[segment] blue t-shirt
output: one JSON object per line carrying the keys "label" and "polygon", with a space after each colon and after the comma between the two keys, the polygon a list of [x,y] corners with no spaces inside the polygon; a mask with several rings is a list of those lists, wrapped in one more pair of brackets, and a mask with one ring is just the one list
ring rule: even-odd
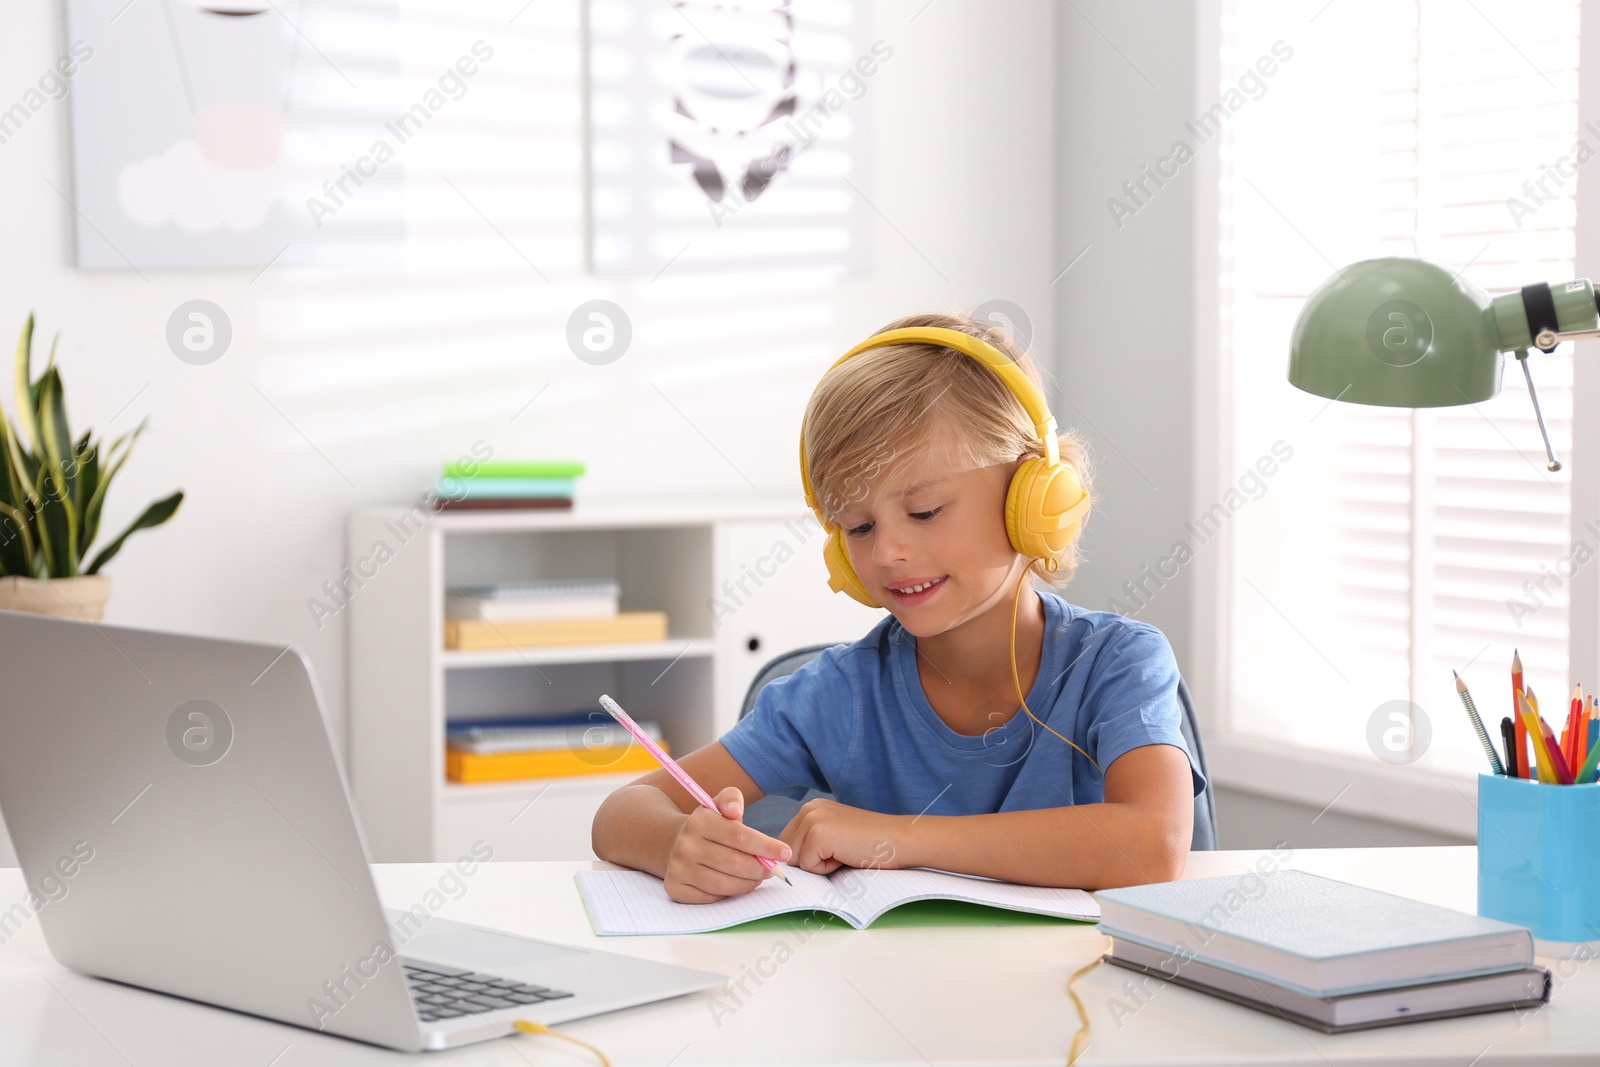
{"label": "blue t-shirt", "polygon": [[[830,648],[789,676],[771,682],[760,691],[753,710],[720,740],[764,793],[798,799],[810,788],[831,793],[842,804],[888,814],[968,815],[1104,802],[1103,777],[1094,765],[1019,709],[1003,724],[980,735],[957,734],[935,713],[917,675],[915,638],[891,614],[857,643]],[[1166,638],[1156,627],[1113,613],[1088,611],[1041,590],[1045,624],[1040,668],[1026,704],[1042,721],[1086,750],[1103,769],[1132,748],[1167,743],[1184,750],[1176,662]],[[1194,792],[1198,796],[1205,784],[1190,754]]]}

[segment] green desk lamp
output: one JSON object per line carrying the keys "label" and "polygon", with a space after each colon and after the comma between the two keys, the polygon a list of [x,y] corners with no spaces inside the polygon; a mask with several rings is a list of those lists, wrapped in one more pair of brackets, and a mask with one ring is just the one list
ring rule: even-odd
{"label": "green desk lamp", "polygon": [[1548,354],[1561,341],[1600,335],[1600,309],[1592,283],[1584,278],[1553,286],[1540,282],[1492,299],[1476,285],[1441,266],[1421,259],[1392,257],[1361,261],[1345,268],[1316,288],[1302,309],[1293,329],[1288,377],[1291,384],[1313,394],[1354,403],[1415,408],[1472,404],[1491,398],[1500,391],[1503,352],[1514,352],[1524,370],[1552,472],[1560,469],[1549,442],[1526,360],[1535,347]]}

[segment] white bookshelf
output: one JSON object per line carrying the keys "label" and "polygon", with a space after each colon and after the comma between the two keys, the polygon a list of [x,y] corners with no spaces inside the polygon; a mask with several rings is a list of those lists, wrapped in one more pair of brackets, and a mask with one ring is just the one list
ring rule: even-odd
{"label": "white bookshelf", "polygon": [[[883,616],[829,590],[816,520],[793,500],[672,499],[579,502],[572,511],[425,512],[402,505],[362,508],[349,517],[347,544],[350,572],[362,582],[349,601],[351,779],[374,860],[389,862],[452,860],[483,839],[501,860],[592,858],[589,826],[603,797],[640,773],[603,774],[475,785],[448,783],[444,773],[444,734],[447,720],[561,713],[593,705],[600,692],[611,692],[635,718],[658,720],[673,753],[680,756],[714,740],[734,724],[746,688],[757,670],[778,653],[803,645],[856,639]],[[669,617],[668,638],[660,642],[543,647],[479,652],[445,650],[443,643],[444,598],[451,585],[562,577],[611,579],[620,583],[624,610],[663,610]]]}

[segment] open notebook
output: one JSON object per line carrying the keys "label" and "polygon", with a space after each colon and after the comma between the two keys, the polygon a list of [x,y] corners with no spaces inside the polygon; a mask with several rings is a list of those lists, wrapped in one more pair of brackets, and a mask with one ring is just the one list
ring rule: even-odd
{"label": "open notebook", "polygon": [[1099,921],[1099,906],[1091,895],[1083,890],[1029,886],[921,868],[895,870],[842,868],[825,877],[787,866],[792,886],[773,876],[752,892],[707,904],[680,904],[667,897],[662,879],[643,872],[629,870],[579,871],[575,877],[592,926],[598,935],[698,933],[719,930],[748,921],[791,912],[821,910],[838,916],[861,930],[892,908],[915,900],[944,899],[1090,922]]}

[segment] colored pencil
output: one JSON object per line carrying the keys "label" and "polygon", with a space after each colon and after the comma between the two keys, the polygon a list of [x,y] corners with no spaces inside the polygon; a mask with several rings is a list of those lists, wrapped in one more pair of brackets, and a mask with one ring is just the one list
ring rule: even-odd
{"label": "colored pencil", "polygon": [[1578,784],[1586,784],[1594,782],[1597,776],[1597,766],[1600,766],[1600,745],[1591,745],[1588,756],[1574,780]]}
{"label": "colored pencil", "polygon": [[1582,763],[1586,760],[1589,746],[1590,718],[1590,709],[1589,702],[1583,699],[1581,684],[1576,690],[1578,694],[1576,700],[1578,708],[1575,754],[1572,762],[1575,767],[1581,767]]}
{"label": "colored pencil", "polygon": [[1571,702],[1573,723],[1572,745],[1566,754],[1569,767],[1575,770],[1579,767],[1581,759],[1579,755],[1579,740],[1580,732],[1586,732],[1585,709],[1581,685],[1575,685]]}
{"label": "colored pencil", "polygon": [[1557,781],[1549,753],[1543,740],[1538,718],[1532,704],[1532,694],[1519,690],[1516,695],[1520,718],[1524,724],[1532,750],[1535,763],[1532,769],[1539,782],[1552,783]]}
{"label": "colored pencil", "polygon": [[1579,709],[1576,701],[1571,701],[1569,705],[1569,712],[1564,722],[1560,740],[1560,745],[1563,757],[1570,765],[1575,754],[1577,728]]}
{"label": "colored pencil", "polygon": [[[690,776],[609,696],[602,694],[598,699],[604,709],[627,729],[697,802],[721,815],[720,810],[711,796]],[[792,885],[787,876],[776,861],[764,856],[755,856],[761,865],[769,871],[777,869],[779,876],[788,884]]]}
{"label": "colored pencil", "polygon": [[1561,784],[1572,784],[1572,775],[1562,754],[1558,743],[1548,723],[1541,716],[1538,720],[1544,742],[1548,747],[1550,760],[1556,781]]}
{"label": "colored pencil", "polygon": [[1502,775],[1506,772],[1492,743],[1489,738],[1466,684],[1455,671],[1452,671],[1457,692],[1469,716],[1471,723],[1488,758],[1494,775]]}
{"label": "colored pencil", "polygon": [[1530,761],[1528,738],[1525,720],[1518,705],[1518,697],[1523,691],[1523,669],[1519,654],[1515,649],[1512,664],[1512,716],[1515,736],[1516,762],[1520,777],[1531,779],[1536,777],[1534,763]]}
{"label": "colored pencil", "polygon": [[1600,747],[1600,696],[1589,696],[1589,751],[1594,753],[1595,747]]}

